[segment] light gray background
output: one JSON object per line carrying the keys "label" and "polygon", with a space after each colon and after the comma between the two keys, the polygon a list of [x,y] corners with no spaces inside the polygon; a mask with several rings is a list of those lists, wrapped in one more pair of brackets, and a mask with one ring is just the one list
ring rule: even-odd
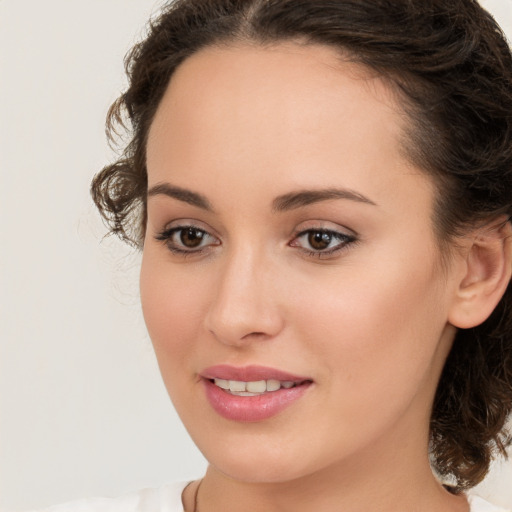
{"label": "light gray background", "polygon": [[[104,229],[87,196],[91,176],[113,157],[105,142],[103,129],[106,110],[125,84],[122,62],[125,52],[141,36],[143,25],[160,3],[149,0],[0,0],[0,399],[0,509],[21,510],[93,495],[117,495],[138,488],[201,476],[206,464],[187,436],[171,406],[161,381],[139,308],[137,285],[138,256],[110,238],[101,242]],[[497,467],[482,492],[493,495],[494,501],[512,507],[512,462]],[[508,32],[512,35],[512,0],[486,0],[486,4]]]}

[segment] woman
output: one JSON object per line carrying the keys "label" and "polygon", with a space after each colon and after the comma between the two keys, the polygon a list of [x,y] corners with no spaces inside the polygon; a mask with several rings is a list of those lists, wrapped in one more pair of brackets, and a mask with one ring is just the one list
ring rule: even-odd
{"label": "woman", "polygon": [[100,509],[215,511],[470,511],[498,510],[465,492],[484,478],[494,452],[504,453],[510,435],[504,425],[512,407],[512,321],[510,280],[512,268],[512,57],[495,21],[472,0],[307,0],[179,0],[166,6],[143,42],[134,48],[128,59],[129,88],[113,106],[109,118],[111,134],[126,117],[134,131],[121,159],[98,174],[91,187],[94,199],[113,232],[142,249],[141,294],[144,315],[168,392],[188,431],[210,463],[206,475],[196,482],[135,495],[128,501],[90,504]]}

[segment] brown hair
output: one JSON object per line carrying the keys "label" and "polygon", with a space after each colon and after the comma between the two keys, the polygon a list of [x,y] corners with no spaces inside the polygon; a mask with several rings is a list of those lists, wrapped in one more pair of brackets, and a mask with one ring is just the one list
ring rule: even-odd
{"label": "brown hair", "polygon": [[[167,4],[151,24],[146,39],[132,49],[125,60],[130,87],[110,108],[107,129],[111,138],[129,121],[130,140],[119,160],[101,170],[92,183],[92,196],[112,232],[141,248],[144,234],[147,184],[146,163],[146,138],[154,115],[174,71],[190,55],[207,46],[238,41],[251,41],[266,45],[285,40],[298,40],[332,46],[379,73],[397,88],[411,122],[408,138],[408,153],[413,162],[435,177],[439,192],[435,208],[435,227],[441,241],[448,241],[465,228],[485,219],[512,214],[512,56],[503,34],[493,18],[474,0],[178,0]],[[454,478],[456,491],[473,486],[485,477],[494,451],[504,453],[511,434],[505,430],[505,422],[512,409],[512,289],[511,285],[489,319],[475,329],[459,330],[439,383],[431,418],[431,450],[433,467],[443,476]]]}

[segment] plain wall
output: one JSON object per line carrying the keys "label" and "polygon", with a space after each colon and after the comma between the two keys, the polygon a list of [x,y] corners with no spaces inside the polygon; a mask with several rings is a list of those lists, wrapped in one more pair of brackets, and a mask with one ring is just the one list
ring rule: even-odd
{"label": "plain wall", "polygon": [[[87,496],[104,495],[113,496],[136,489],[201,476],[206,464],[175,415],[160,378],[138,303],[138,256],[113,239],[101,240],[105,231],[92,206],[88,193],[91,176],[113,157],[104,139],[105,111],[125,85],[122,61],[125,52],[141,36],[143,25],[159,3],[149,0],[0,0],[0,383],[0,509],[22,510]],[[512,463],[497,467],[482,491],[512,508]],[[508,32],[512,35],[512,0],[484,1]]]}

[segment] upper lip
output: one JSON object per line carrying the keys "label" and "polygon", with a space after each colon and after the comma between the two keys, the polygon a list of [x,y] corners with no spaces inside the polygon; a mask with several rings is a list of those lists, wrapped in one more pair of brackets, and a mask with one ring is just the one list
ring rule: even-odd
{"label": "upper lip", "polygon": [[255,365],[251,365],[242,367],[236,367],[224,364],[208,367],[200,373],[201,377],[208,379],[219,379],[237,381],[243,381],[248,382],[273,379],[281,381],[301,382],[313,380],[307,377],[295,375],[285,371],[269,367]]}

